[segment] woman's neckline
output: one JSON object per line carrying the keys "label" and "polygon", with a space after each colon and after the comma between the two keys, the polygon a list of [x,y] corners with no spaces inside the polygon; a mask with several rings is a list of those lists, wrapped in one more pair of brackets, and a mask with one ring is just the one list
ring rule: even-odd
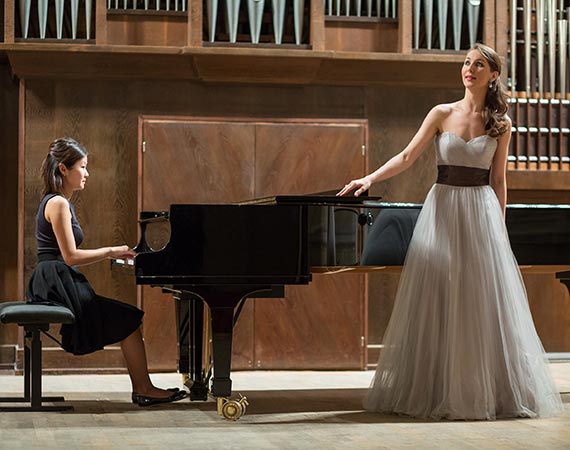
{"label": "woman's neckline", "polygon": [[468,144],[475,140],[476,140],[483,137],[488,137],[492,139],[494,139],[492,137],[487,134],[484,134],[476,136],[468,140],[465,139],[454,132],[453,132],[449,130],[446,130],[441,132],[438,136],[441,136],[447,133],[452,135],[463,141],[464,143]]}

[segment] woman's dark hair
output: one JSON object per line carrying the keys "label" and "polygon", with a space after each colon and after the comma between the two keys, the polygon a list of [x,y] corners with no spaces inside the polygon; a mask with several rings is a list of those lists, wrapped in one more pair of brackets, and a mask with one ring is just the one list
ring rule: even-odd
{"label": "woman's dark hair", "polygon": [[59,168],[59,164],[63,164],[70,170],[75,164],[75,163],[88,155],[87,150],[80,144],[72,138],[65,137],[54,140],[50,145],[49,151],[41,166],[41,173],[44,185],[43,195],[51,194],[60,192],[63,184],[62,175]]}
{"label": "woman's dark hair", "polygon": [[[497,137],[505,133],[509,126],[506,114],[508,110],[508,94],[499,77],[489,85],[485,100],[485,105],[483,113],[483,117],[486,133],[492,137]],[[489,64],[492,72],[497,71],[500,76],[502,64],[500,57],[492,48],[482,44],[475,44],[472,50],[477,50]]]}

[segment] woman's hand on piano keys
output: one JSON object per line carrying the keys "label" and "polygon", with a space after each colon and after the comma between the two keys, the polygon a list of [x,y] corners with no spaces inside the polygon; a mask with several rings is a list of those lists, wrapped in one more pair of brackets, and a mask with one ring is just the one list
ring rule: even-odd
{"label": "woman's hand on piano keys", "polygon": [[339,191],[336,195],[339,196],[343,196],[347,195],[351,191],[356,189],[354,196],[358,196],[369,189],[371,185],[371,181],[367,177],[363,177],[363,178],[352,180]]}
{"label": "woman's hand on piano keys", "polygon": [[136,252],[128,247],[129,246],[125,245],[121,246],[109,247],[109,259],[121,259],[125,260],[128,259],[132,259],[136,256]]}

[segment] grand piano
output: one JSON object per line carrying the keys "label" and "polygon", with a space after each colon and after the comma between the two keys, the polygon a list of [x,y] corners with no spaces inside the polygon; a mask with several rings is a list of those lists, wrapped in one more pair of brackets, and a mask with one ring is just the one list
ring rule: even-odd
{"label": "grand piano", "polygon": [[[278,196],[234,204],[172,204],[169,212],[142,212],[140,217],[141,235],[134,264],[137,284],[154,286],[171,293],[176,301],[178,344],[178,371],[186,376],[191,400],[206,400],[210,392],[217,399],[218,413],[226,419],[236,420],[245,413],[247,402],[245,398],[232,399],[231,362],[232,330],[247,298],[281,298],[286,285],[301,285],[311,283],[312,273],[339,271],[397,271],[401,269],[421,205],[383,202],[377,197],[337,197],[330,195],[310,195],[306,196]],[[570,205],[508,205],[506,220],[512,247],[522,270],[554,273],[570,290]],[[152,222],[170,221],[170,240],[161,250],[151,251],[146,240],[146,229]]]}

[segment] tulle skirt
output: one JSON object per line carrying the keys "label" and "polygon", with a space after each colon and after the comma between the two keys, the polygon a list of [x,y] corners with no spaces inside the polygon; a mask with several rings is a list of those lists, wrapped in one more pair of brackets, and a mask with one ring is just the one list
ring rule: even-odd
{"label": "tulle skirt", "polygon": [[383,346],[371,388],[364,402],[365,409],[372,411],[397,413],[421,418],[474,419],[549,416],[562,412],[560,396],[549,371],[543,348],[533,323],[522,278],[512,251],[499,203],[491,186],[459,187],[435,184],[427,196],[410,244],[392,315],[384,337]]}

